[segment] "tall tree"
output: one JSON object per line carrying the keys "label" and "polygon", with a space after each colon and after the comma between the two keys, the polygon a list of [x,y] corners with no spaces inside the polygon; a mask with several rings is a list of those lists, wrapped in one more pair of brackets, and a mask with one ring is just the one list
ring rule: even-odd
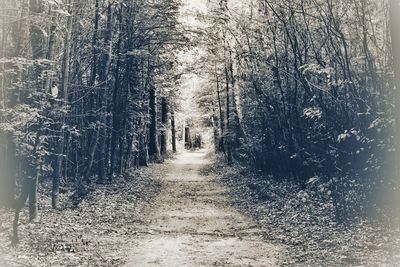
{"label": "tall tree", "polygon": [[390,0],[390,24],[392,48],[393,64],[395,87],[395,104],[396,108],[394,113],[396,122],[396,130],[395,139],[397,143],[396,150],[396,158],[395,162],[396,174],[396,179],[399,179],[400,175],[400,164],[399,166],[400,158],[400,33],[399,29],[400,21],[400,0]]}
{"label": "tall tree", "polygon": [[57,129],[59,137],[57,148],[57,161],[52,183],[52,206],[55,210],[58,206],[58,197],[61,177],[63,176],[64,149],[66,144],[65,139],[65,132],[66,114],[65,114],[69,99],[70,70],[70,64],[72,35],[74,16],[75,9],[74,2],[68,0],[68,6],[70,6],[69,13],[67,20],[67,26],[65,35],[64,40],[64,49],[62,66],[61,73],[60,88],[61,90],[59,95],[61,107],[60,108],[60,120],[59,125]]}

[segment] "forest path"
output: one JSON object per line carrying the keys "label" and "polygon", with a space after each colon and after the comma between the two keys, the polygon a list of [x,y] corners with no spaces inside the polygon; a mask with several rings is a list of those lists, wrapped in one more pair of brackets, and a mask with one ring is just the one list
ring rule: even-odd
{"label": "forest path", "polygon": [[201,169],[210,162],[206,159],[206,150],[194,152],[185,152],[179,155],[174,159],[167,162],[167,171],[162,179],[163,188],[151,209],[146,212],[145,219],[142,224],[137,225],[138,233],[128,260],[127,266],[194,266],[278,266],[278,257],[284,250],[280,247],[268,243],[263,239],[261,230],[253,221],[230,206],[229,196],[226,188],[218,182],[217,178],[211,175],[207,176],[201,174]]}

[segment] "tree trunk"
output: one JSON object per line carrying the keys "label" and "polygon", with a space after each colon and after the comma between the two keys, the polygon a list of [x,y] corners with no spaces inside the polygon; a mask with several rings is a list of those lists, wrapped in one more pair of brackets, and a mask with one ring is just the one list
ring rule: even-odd
{"label": "tree trunk", "polygon": [[[32,180],[29,192],[29,220],[31,221],[36,220],[37,216],[38,204],[37,193],[38,187],[39,173],[36,166],[31,166],[29,170],[33,176],[28,178]],[[32,24],[30,31],[30,36],[32,51],[32,59],[36,60],[44,57],[44,48],[42,44],[44,43],[44,38],[42,30],[38,27]],[[43,7],[41,1],[30,1],[30,13],[38,15],[43,12]],[[37,68],[35,72],[35,77],[39,82],[42,68]],[[39,130],[36,137],[35,152],[40,140],[41,131]],[[33,162],[28,162],[28,165],[33,165]],[[54,44],[49,43],[49,47]],[[34,155],[32,156],[35,158],[38,156]],[[43,86],[43,83],[40,85]]]}
{"label": "tree trunk", "polygon": [[400,180],[400,34],[399,30],[400,20],[400,0],[390,0],[390,25],[392,46],[393,66],[395,77],[395,84],[396,88],[395,93],[395,119],[396,123],[395,134],[395,139],[397,143],[396,148],[395,169],[395,177],[396,181]]}
{"label": "tree trunk", "polygon": [[[54,18],[52,17],[52,21],[50,26],[50,30],[48,44],[48,49],[46,54],[46,58],[49,60],[53,60],[54,54],[54,49],[56,42],[56,31],[57,27],[55,22],[53,20]],[[52,77],[50,76],[46,78],[45,85],[45,91],[50,94],[51,94],[52,81]],[[54,66],[52,65],[51,64],[50,70],[52,71],[54,70]],[[52,14],[52,10],[49,11],[50,17]]]}
{"label": "tree trunk", "polygon": [[166,155],[167,151],[167,130],[168,112],[168,106],[167,101],[165,97],[163,97],[161,101],[162,101],[161,106],[161,120],[162,124],[161,137],[161,153],[162,155]]}
{"label": "tree trunk", "polygon": [[[139,166],[148,166],[148,158],[149,158],[147,142],[146,137],[146,132],[144,129],[143,131],[139,136],[139,157],[138,155]],[[144,127],[146,126],[142,124]]]}
{"label": "tree trunk", "polygon": [[[94,110],[96,107],[95,101],[96,97],[94,93],[96,85],[97,72],[98,58],[98,48],[97,50],[98,42],[98,36],[99,14],[99,0],[96,0],[95,3],[94,26],[92,41],[92,57],[93,55],[92,70],[89,86],[92,92],[89,97],[91,110],[90,109],[89,123],[96,123],[96,117],[94,113]],[[100,131],[96,124],[96,127],[88,131],[88,145],[87,149],[89,153],[83,179],[89,183],[91,174],[92,174],[91,170],[93,165],[95,153],[99,142],[100,135]],[[83,188],[78,187],[78,191],[81,193],[83,192],[79,190]]]}
{"label": "tree trunk", "polygon": [[110,163],[110,167],[109,180],[111,181],[115,172],[116,159],[117,151],[117,147],[120,134],[120,114],[119,103],[120,99],[119,95],[120,85],[120,72],[121,58],[122,32],[122,3],[120,7],[119,18],[120,27],[119,30],[119,35],[118,39],[116,52],[117,56],[117,61],[114,75],[115,79],[114,89],[113,94],[113,100],[112,104],[113,108],[112,117],[113,117],[112,128],[111,145],[110,150],[111,148],[110,159],[111,159]]}
{"label": "tree trunk", "polygon": [[34,171],[36,172],[34,177],[29,177],[31,184],[29,188],[29,219],[31,222],[37,219],[38,213],[38,199],[37,195],[38,187],[38,171]]}
{"label": "tree trunk", "polygon": [[[14,199],[14,189],[15,177],[12,175],[13,171],[9,171],[10,167],[9,160],[8,146],[10,142],[9,141],[6,132],[0,130],[0,184],[2,185],[0,188],[0,206],[4,206],[11,207],[13,203]],[[1,103],[1,109],[7,109],[6,100],[6,82],[5,75],[0,75],[1,82],[0,87],[1,93],[0,97]],[[2,20],[2,33],[0,57],[5,59],[6,55],[6,29],[5,17]],[[0,113],[0,123],[4,123],[5,119],[2,113]],[[1,63],[0,71],[2,74],[5,69],[5,64]]]}
{"label": "tree trunk", "polygon": [[[107,132],[108,119],[107,118],[108,111],[107,107],[108,103],[108,93],[104,90],[100,90],[99,94],[99,98],[98,102],[101,109],[101,117],[100,119],[102,124],[100,130],[100,136],[98,168],[98,182],[102,183],[106,180],[108,162],[106,150],[108,137]],[[112,6],[113,5],[109,4],[107,10],[107,18],[106,29],[104,37],[105,48],[109,50],[103,55],[102,59],[102,63],[103,67],[99,71],[100,80],[101,86],[105,88],[107,85],[107,74],[108,76],[111,60],[111,49],[110,44],[112,27],[111,23],[112,17]]]}
{"label": "tree trunk", "polygon": [[221,152],[225,153],[225,144],[224,139],[225,141],[224,134],[224,114],[222,108],[222,102],[220,92],[220,85],[219,78],[217,72],[215,73],[216,77],[216,88],[218,101],[219,115],[220,123],[219,121],[220,131],[218,140],[218,144],[219,152]]}
{"label": "tree trunk", "polygon": [[1,181],[0,179],[1,186],[0,189],[1,204],[8,207],[12,206],[14,202],[15,181],[16,165],[16,146],[12,140],[12,136],[5,133],[1,133],[0,138],[1,138],[0,142],[2,154],[0,156],[1,163],[0,170]]}
{"label": "tree trunk", "polygon": [[[89,182],[90,177],[91,175],[91,171],[94,161],[96,149],[100,134],[100,130],[98,129],[97,129],[93,138],[93,140],[91,140],[88,153],[88,159],[86,168],[84,174],[84,180]],[[78,179],[79,183],[78,181],[77,186],[78,194],[81,195],[83,194],[83,188],[82,179]]]}
{"label": "tree trunk", "polygon": [[[34,156],[25,158],[22,165],[26,176],[22,179],[21,193],[15,201],[15,213],[13,225],[13,232],[12,245],[16,245],[19,241],[18,232],[18,228],[19,214],[28,199],[29,199],[29,221],[32,222],[37,219],[38,211],[38,200],[37,196],[38,186],[38,177],[39,173],[36,164],[37,164],[33,158]],[[37,133],[33,154],[34,155],[36,154],[36,151],[40,141],[40,132]]]}
{"label": "tree trunk", "polygon": [[173,152],[177,152],[176,141],[176,131],[175,118],[175,114],[173,110],[171,112],[171,130],[172,146],[172,150]]}
{"label": "tree trunk", "polygon": [[19,220],[19,216],[20,212],[24,206],[29,194],[29,186],[30,188],[29,182],[32,181],[28,179],[24,179],[20,196],[16,199],[15,204],[15,211],[13,223],[13,232],[12,245],[15,245],[19,243],[18,226]]}
{"label": "tree trunk", "polygon": [[230,49],[229,54],[229,68],[228,68],[231,85],[231,89],[230,91],[231,97],[232,113],[233,117],[232,120],[234,124],[234,125],[230,127],[233,128],[232,133],[234,136],[232,137],[231,144],[232,145],[236,148],[240,147],[240,139],[243,135],[242,125],[241,124],[239,116],[239,112],[238,107],[236,101],[236,95],[235,90],[236,86],[235,83],[236,83],[234,75],[232,59],[232,52]]}
{"label": "tree trunk", "polygon": [[[65,108],[68,101],[69,77],[69,73],[71,46],[71,40],[73,21],[74,8],[74,4],[70,1],[68,2],[72,5],[71,8],[71,16],[68,17],[68,27],[64,43],[64,56],[62,70],[61,88],[61,92],[63,99],[63,104]],[[60,182],[62,175],[63,166],[64,148],[64,126],[66,118],[64,112],[62,112],[59,129],[58,127],[59,137],[57,151],[57,160],[55,172],[53,177],[52,186],[52,208],[56,209],[58,205],[58,197]]]}
{"label": "tree trunk", "polygon": [[152,159],[156,161],[160,160],[160,152],[158,140],[158,136],[157,115],[157,101],[156,94],[155,90],[156,90],[153,84],[151,84],[149,89],[149,109],[150,119],[149,140],[149,155]]}
{"label": "tree trunk", "polygon": [[29,21],[30,20],[26,19],[29,15],[30,9],[30,0],[21,0],[21,19],[19,20],[19,24],[18,35],[17,35],[15,55],[18,56],[28,57],[29,53],[27,49],[29,48],[25,44],[29,37]]}
{"label": "tree trunk", "polygon": [[227,135],[225,139],[225,144],[227,161],[228,165],[232,165],[232,134],[230,124],[230,85],[228,69],[227,63],[225,61],[225,72],[226,92],[226,131]]}
{"label": "tree trunk", "polygon": [[189,127],[185,127],[184,139],[185,145],[185,149],[191,149],[192,147],[192,143],[191,138],[190,129]]}

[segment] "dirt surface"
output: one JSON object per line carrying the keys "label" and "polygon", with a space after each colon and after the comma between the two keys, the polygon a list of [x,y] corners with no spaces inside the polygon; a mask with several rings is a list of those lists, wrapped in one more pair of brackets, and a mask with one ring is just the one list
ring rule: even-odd
{"label": "dirt surface", "polygon": [[206,151],[184,152],[166,163],[166,172],[161,179],[162,189],[151,208],[146,212],[147,224],[140,223],[135,226],[138,231],[136,240],[132,243],[132,249],[126,266],[230,266],[274,266],[279,265],[279,257],[285,253],[285,248],[266,242],[262,237],[262,233],[258,225],[248,217],[240,213],[230,206],[231,202],[226,187],[222,186],[214,175],[205,176],[200,173],[201,168],[210,163],[206,158]]}
{"label": "dirt surface", "polygon": [[21,213],[20,230],[21,243],[16,247],[10,247],[11,224],[13,212],[9,210],[0,210],[0,266],[141,266],[166,266],[170,267],[187,266],[279,266],[287,253],[285,247],[266,242],[260,227],[251,219],[233,207],[228,188],[212,172],[205,174],[204,169],[211,164],[206,155],[206,151],[181,153],[164,164],[155,164],[115,179],[113,183],[102,186],[98,186],[77,205],[72,205],[68,195],[61,194],[61,210],[51,210],[50,197],[44,192],[50,192],[49,188],[41,188],[41,201],[40,220],[36,223],[28,223],[27,209]]}
{"label": "dirt surface", "polygon": [[255,220],[262,229],[266,239],[283,245],[287,248],[286,253],[279,262],[279,266],[341,266],[375,266],[400,266],[400,228],[396,225],[387,225],[378,220],[371,218],[366,218],[350,223],[340,223],[336,221],[333,203],[325,191],[321,190],[321,185],[317,184],[303,188],[270,176],[266,176],[249,168],[241,166],[227,166],[221,157],[203,171],[214,174],[229,190],[234,207]]}

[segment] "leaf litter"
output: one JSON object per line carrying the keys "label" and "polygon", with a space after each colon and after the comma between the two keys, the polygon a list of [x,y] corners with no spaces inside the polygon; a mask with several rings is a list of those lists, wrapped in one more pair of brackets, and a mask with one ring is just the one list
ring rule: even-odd
{"label": "leaf litter", "polygon": [[160,191],[160,184],[156,178],[162,176],[164,166],[153,164],[146,168],[132,171],[124,176],[118,177],[110,184],[96,185],[96,189],[92,189],[85,198],[75,205],[69,190],[60,195],[61,210],[51,210],[51,196],[45,193],[50,191],[43,188],[40,191],[39,221],[35,223],[28,223],[28,213],[26,208],[21,214],[19,233],[21,240],[20,245],[11,248],[11,243],[13,211],[4,209],[0,210],[0,267],[15,266],[120,266],[125,263],[129,249],[128,245],[137,233],[134,223],[143,219],[142,213]]}
{"label": "leaf litter", "polygon": [[327,190],[317,193],[310,189],[301,189],[292,185],[288,182],[279,182],[271,177],[263,176],[243,167],[233,166],[229,167],[218,161],[212,166],[207,167],[204,171],[220,176],[222,183],[229,186],[233,204],[245,214],[255,219],[262,228],[266,240],[288,246],[287,253],[282,259],[281,266],[400,266],[400,227],[389,226],[377,220],[360,220],[356,223],[340,224],[336,221],[334,207]]}

